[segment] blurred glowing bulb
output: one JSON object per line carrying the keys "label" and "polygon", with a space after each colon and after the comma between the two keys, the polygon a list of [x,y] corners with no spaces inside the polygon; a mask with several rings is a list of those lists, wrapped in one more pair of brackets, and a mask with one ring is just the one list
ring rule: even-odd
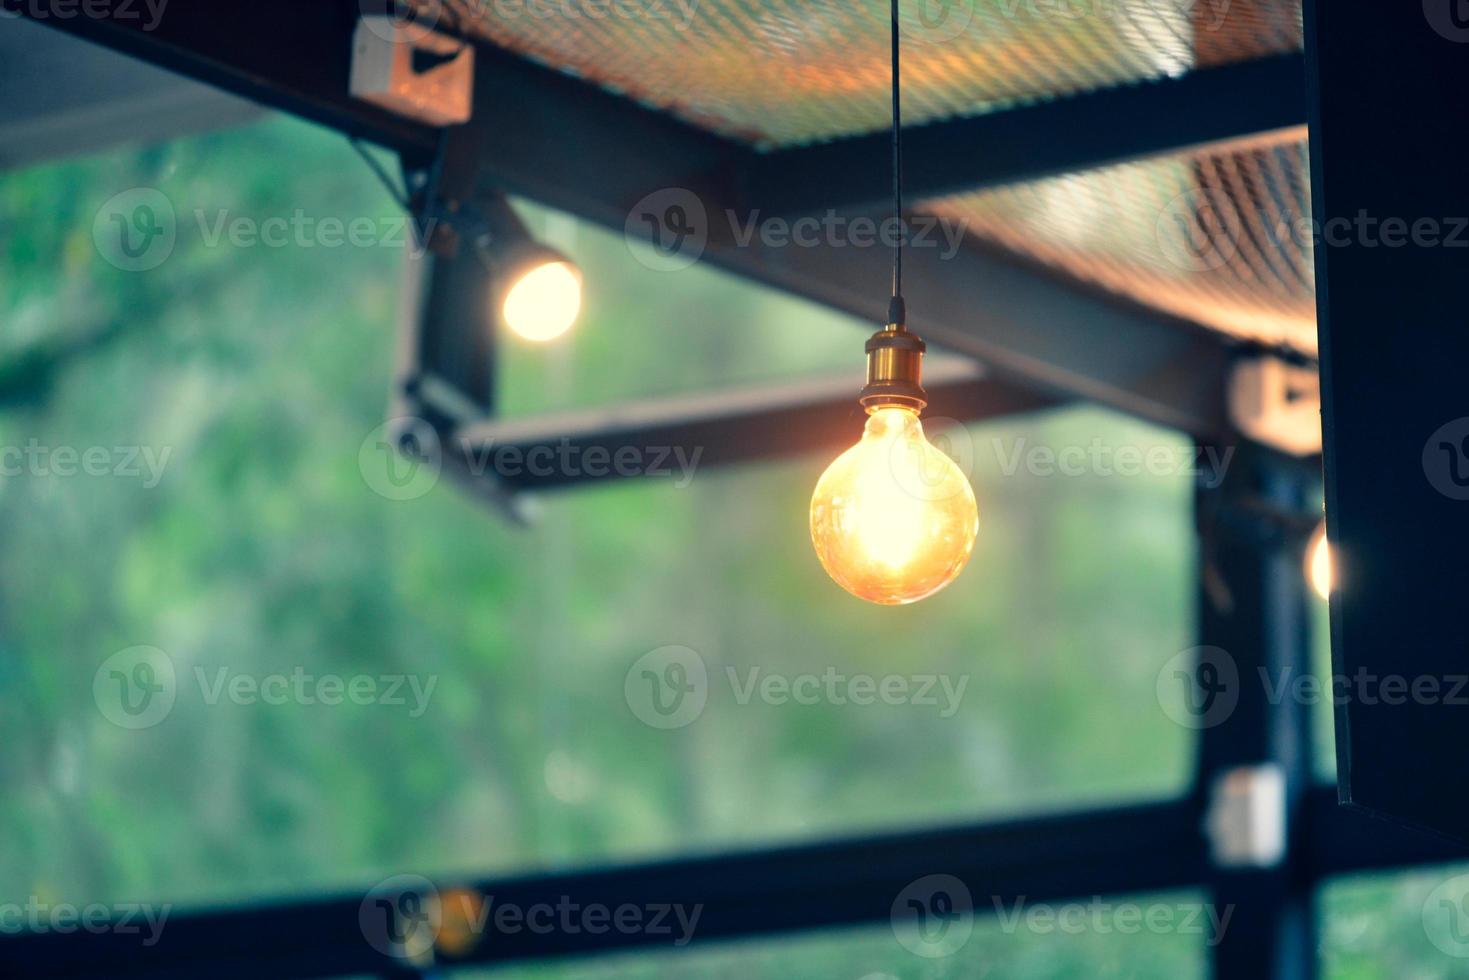
{"label": "blurred glowing bulb", "polygon": [[543,262],[521,275],[505,296],[502,313],[505,324],[517,334],[531,341],[545,342],[563,335],[575,322],[581,306],[581,277],[569,261]]}
{"label": "blurred glowing bulb", "polygon": [[840,586],[859,598],[882,604],[903,604],[920,600],[942,589],[961,572],[971,553],[978,527],[977,503],[968,481],[954,461],[927,441],[915,410],[887,406],[871,412],[861,441],[834,460],[819,480],[812,499],[810,519],[812,539],[823,567]]}
{"label": "blurred glowing bulb", "polygon": [[1307,575],[1315,590],[1322,599],[1329,599],[1333,584],[1334,573],[1330,546],[1326,534],[1326,525],[1324,520],[1313,533],[1307,548]]}

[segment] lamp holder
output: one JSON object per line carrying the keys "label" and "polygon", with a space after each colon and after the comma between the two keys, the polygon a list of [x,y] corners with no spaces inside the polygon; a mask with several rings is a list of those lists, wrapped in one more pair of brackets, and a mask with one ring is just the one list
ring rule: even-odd
{"label": "lamp holder", "polygon": [[920,412],[927,406],[927,396],[922,384],[922,358],[927,349],[924,341],[915,334],[907,330],[900,317],[890,317],[893,321],[867,340],[865,348],[867,355],[867,381],[858,402],[870,413],[886,407],[900,407]]}

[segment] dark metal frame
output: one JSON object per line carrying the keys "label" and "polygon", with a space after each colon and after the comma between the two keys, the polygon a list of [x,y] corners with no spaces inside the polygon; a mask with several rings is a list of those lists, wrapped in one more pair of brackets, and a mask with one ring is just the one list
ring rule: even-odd
{"label": "dark metal frame", "polygon": [[[1329,787],[1312,785],[1307,721],[1300,705],[1271,704],[1259,684],[1243,683],[1234,715],[1201,735],[1195,786],[1179,800],[590,871],[485,881],[475,887],[502,902],[698,903],[705,907],[696,943],[886,921],[897,893],[914,879],[940,871],[962,877],[977,896],[1042,900],[1202,886],[1237,916],[1213,951],[1217,977],[1309,978],[1316,967],[1310,892],[1326,876],[1463,859],[1469,850],[1340,810]],[[832,164],[866,152],[864,139],[765,155],[485,45],[478,46],[477,118],[453,138],[473,141],[480,170],[449,181],[449,194],[520,193],[619,230],[633,205],[651,191],[678,186],[697,194],[708,214],[706,262],[879,322],[881,250],[777,250],[738,246],[725,217],[764,208],[781,211],[863,207],[875,193],[864,177],[827,184]],[[1247,348],[1181,321],[1087,291],[1005,257],[968,247],[951,263],[916,253],[908,270],[917,330],[978,362],[977,370],[933,379],[934,411],[960,419],[986,418],[1081,399],[1095,401],[1206,440],[1235,441],[1223,411],[1228,368]],[[706,463],[733,463],[845,442],[851,396],[838,383],[704,396],[511,424],[494,420],[487,340],[456,347],[451,325],[478,322],[484,275],[449,252],[420,264],[397,398],[447,440],[450,460],[488,442],[525,448],[567,439],[581,446],[680,444],[703,446]],[[1189,146],[1273,133],[1303,123],[1300,58],[1281,57],[913,131],[910,145],[967,143],[1005,133],[1016,150],[1004,158],[957,153],[913,174],[918,193],[943,193]],[[426,172],[442,149],[438,133],[347,97],[348,60],[358,4],[301,4],[295,0],[174,0],[158,30],[145,34],[134,24],[84,17],[48,20],[53,26],[396,151],[410,174]],[[360,973],[400,975],[408,968],[366,944],[359,922],[362,894],[176,916],[153,948],[119,935],[0,937],[0,974],[66,977],[321,977]],[[1308,668],[1306,603],[1293,524],[1312,499],[1318,474],[1256,447],[1245,447],[1221,486],[1199,490],[1201,643],[1229,649],[1246,679],[1260,666]],[[1216,779],[1238,766],[1274,764],[1286,775],[1290,844],[1280,865],[1248,872],[1215,867],[1203,825]],[[589,954],[664,943],[657,935],[609,933],[498,936],[445,966]],[[491,495],[572,483],[554,478],[495,482]],[[1109,114],[1125,109],[1142,127],[1115,127]],[[465,371],[465,351],[480,365]]]}

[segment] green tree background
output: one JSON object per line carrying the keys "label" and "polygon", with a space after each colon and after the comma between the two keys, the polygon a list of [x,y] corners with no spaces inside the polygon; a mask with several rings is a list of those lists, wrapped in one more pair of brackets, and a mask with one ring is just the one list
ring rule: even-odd
{"label": "green tree background", "polygon": [[[651,478],[545,497],[535,526],[515,529],[444,482],[414,501],[385,500],[363,478],[387,400],[403,252],[400,239],[374,247],[210,245],[204,228],[226,218],[372,218],[394,229],[396,207],[339,137],[278,117],[242,129],[30,169],[0,180],[0,447],[144,447],[168,457],[161,481],[29,473],[0,479],[0,828],[0,895],[74,902],[150,901],[213,905],[367,886],[399,872],[462,877],[729,848],[1177,794],[1189,779],[1193,740],[1159,705],[1158,670],[1191,642],[1194,562],[1189,476],[1051,476],[1005,465],[1015,451],[1092,445],[1190,450],[1180,438],[1095,409],[1068,409],[968,429],[982,533],[969,571],[942,595],[910,608],[859,605],[826,580],[807,542],[806,502],[827,457],[697,473],[689,487]],[[510,415],[769,379],[769,350],[779,350],[789,376],[859,371],[863,324],[701,268],[656,273],[618,236],[527,206],[533,226],[576,258],[587,278],[585,317],[572,337],[548,348],[504,342],[501,396]],[[528,975],[645,976],[1180,977],[1204,971],[1203,936],[1016,933],[985,917],[960,957],[917,960],[885,928],[524,972]],[[958,712],[901,706],[739,704],[721,677],[753,668],[780,673],[943,674],[968,681]],[[424,713],[386,705],[209,703],[196,678],[292,672],[346,676],[406,674],[435,685]],[[709,706],[691,726],[664,732],[641,723],[623,698],[627,669],[644,653],[672,643],[698,650],[712,673]],[[137,186],[161,190],[177,212],[178,245],[158,269],[132,274],[106,263],[93,236],[97,213],[110,196]],[[138,732],[117,727],[99,709],[92,681],[108,656],[141,643],[165,650],[178,675],[178,701],[163,722]],[[1337,977],[1408,956],[1425,977],[1450,975],[1411,925],[1366,950],[1327,956]]]}

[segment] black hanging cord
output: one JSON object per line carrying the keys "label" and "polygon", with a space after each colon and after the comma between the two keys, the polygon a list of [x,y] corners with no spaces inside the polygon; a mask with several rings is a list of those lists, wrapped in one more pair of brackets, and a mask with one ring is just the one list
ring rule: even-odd
{"label": "black hanging cord", "polygon": [[906,319],[902,291],[902,244],[907,232],[902,216],[902,200],[900,74],[900,53],[898,7],[898,0],[890,0],[892,131],[892,158],[893,208],[896,236],[893,247],[892,297],[890,304],[888,322],[901,327]]}
{"label": "black hanging cord", "polygon": [[410,209],[407,192],[399,189],[380,163],[367,149],[359,139],[349,138],[350,144],[371,170],[395,202],[406,211]]}

